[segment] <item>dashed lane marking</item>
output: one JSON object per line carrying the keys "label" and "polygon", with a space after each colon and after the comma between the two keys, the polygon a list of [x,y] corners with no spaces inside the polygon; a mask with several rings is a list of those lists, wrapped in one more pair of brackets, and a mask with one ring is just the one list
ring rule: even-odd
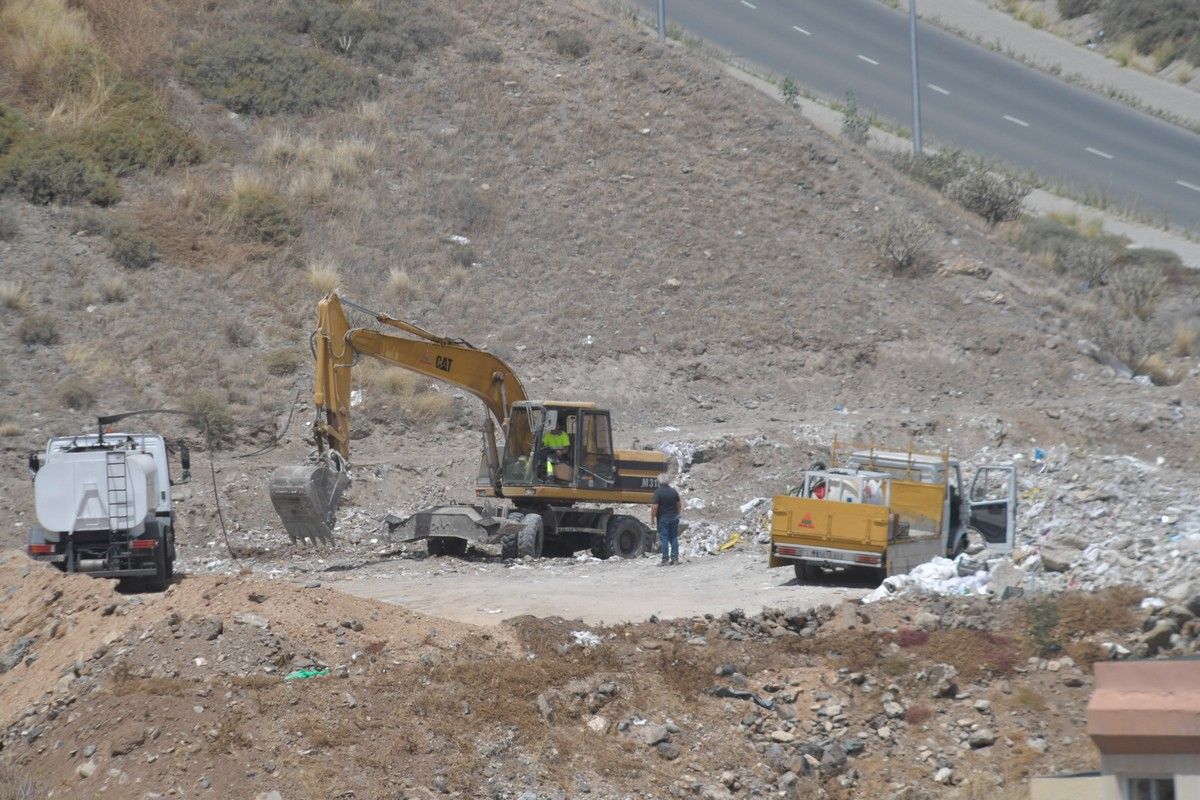
{"label": "dashed lane marking", "polygon": [[1177,184],[1193,191],[1200,193],[1200,186],[1186,182],[1181,180],[1177,180],[1176,183]]}
{"label": "dashed lane marking", "polygon": [[1003,118],[1008,121],[1009,121],[1022,127],[1029,127],[1029,123],[1025,121],[1015,117],[1008,115],[1004,115]]}
{"label": "dashed lane marking", "polygon": [[793,30],[805,35],[811,35],[810,31],[807,30],[798,26],[792,26]]}
{"label": "dashed lane marking", "polygon": [[857,58],[863,61],[874,66],[878,66],[879,62],[864,55],[858,54]]}
{"label": "dashed lane marking", "polygon": [[757,10],[757,6],[751,3],[746,0],[741,0],[741,4],[753,10]]}
{"label": "dashed lane marking", "polygon": [[929,89],[943,95],[950,95],[951,92],[935,84],[930,83],[926,85]]}
{"label": "dashed lane marking", "polygon": [[1086,147],[1085,151],[1092,154],[1108,160],[1113,160],[1114,156],[1110,154],[1096,149],[1091,147]]}

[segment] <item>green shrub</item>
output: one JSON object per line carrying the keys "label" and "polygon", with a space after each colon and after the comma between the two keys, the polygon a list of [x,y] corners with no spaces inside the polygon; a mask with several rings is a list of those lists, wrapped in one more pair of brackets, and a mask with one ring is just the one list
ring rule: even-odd
{"label": "green shrub", "polygon": [[1116,266],[1120,267],[1129,266],[1144,266],[1153,267],[1165,272],[1172,272],[1182,269],[1182,262],[1180,256],[1174,251],[1152,248],[1125,249],[1116,260]]}
{"label": "green shrub", "polygon": [[1148,320],[1153,314],[1166,289],[1166,280],[1160,268],[1148,265],[1124,266],[1114,272],[1109,283],[1109,289],[1114,302],[1124,313],[1144,321]]}
{"label": "green shrub", "polygon": [[841,135],[853,143],[861,145],[867,142],[870,125],[869,118],[861,115],[853,92],[848,92],[843,110],[843,118],[841,128]]}
{"label": "green shrub", "polygon": [[224,327],[225,336],[228,343],[236,347],[248,347],[256,341],[254,329],[239,319],[234,319],[227,322]]}
{"label": "green shrub", "polygon": [[12,206],[7,204],[0,204],[0,240],[6,241],[15,238],[20,229],[19,221],[16,209]]}
{"label": "green shrub", "polygon": [[296,32],[309,34],[325,50],[354,57],[385,70],[393,68],[425,51],[447,44],[451,37],[436,16],[404,3],[394,2],[379,3],[370,8],[363,4],[347,4],[323,0],[290,0],[279,13],[285,27]]}
{"label": "green shrub", "polygon": [[1058,11],[1064,18],[1069,19],[1099,10],[1102,4],[1102,0],[1057,0]]}
{"label": "green shrub", "polygon": [[121,266],[132,269],[146,269],[159,259],[159,253],[157,247],[153,241],[128,225],[116,225],[108,233],[111,258]]}
{"label": "green shrub", "polygon": [[291,216],[284,201],[275,193],[264,187],[249,185],[242,187],[235,187],[223,204],[224,219],[231,228],[247,238],[269,244],[284,244],[300,234],[300,227]]}
{"label": "green shrub", "polygon": [[503,59],[503,55],[501,50],[498,46],[487,44],[481,44],[469,47],[463,51],[463,56],[465,60],[471,63],[500,63]]}
{"label": "green shrub", "polygon": [[933,227],[921,218],[897,213],[889,217],[873,236],[874,244],[881,259],[895,272],[907,271],[922,265],[928,257],[927,245],[934,233]]}
{"label": "green shrub", "polygon": [[143,108],[111,117],[102,124],[83,135],[80,140],[114,174],[120,176],[141,168],[149,168],[157,171],[176,165],[197,163],[203,159],[203,149],[196,139],[180,130],[167,119],[151,110]]}
{"label": "green shrub", "polygon": [[94,390],[83,380],[76,378],[69,378],[58,385],[57,392],[59,399],[66,408],[79,411],[91,408],[94,404],[96,399]]}
{"label": "green shrub", "polygon": [[1059,269],[1080,281],[1085,289],[1089,289],[1104,284],[1112,271],[1116,258],[1116,253],[1110,245],[1085,240],[1063,245],[1055,251],[1055,262]]}
{"label": "green shrub", "polygon": [[1174,50],[1195,64],[1200,64],[1200,4],[1192,0],[1108,0],[1102,6],[1100,22],[1108,38],[1114,39],[1131,35],[1136,51],[1147,56],[1164,44],[1171,44]]}
{"label": "green shrub", "polygon": [[195,46],[183,59],[182,77],[204,95],[225,105],[236,112],[249,114],[308,113],[320,108],[338,106],[362,95],[374,93],[376,85],[373,79],[365,78],[324,56],[264,38],[241,35],[231,40],[210,39]]}
{"label": "green shrub", "polygon": [[576,29],[567,29],[553,33],[554,49],[561,55],[577,59],[585,57],[590,51],[591,46],[584,33]]}
{"label": "green shrub", "polygon": [[1056,641],[1054,633],[1059,621],[1059,611],[1057,605],[1052,598],[1029,600],[1025,605],[1026,631],[1031,644],[1040,656],[1048,656],[1061,649],[1060,644]]}
{"label": "green shrub", "polygon": [[17,333],[20,341],[28,346],[57,344],[60,340],[56,318],[47,314],[34,314],[24,318],[18,327]]}
{"label": "green shrub", "polygon": [[967,175],[974,170],[980,168],[981,161],[976,157],[970,156],[957,149],[945,149],[935,153],[919,155],[909,154],[898,155],[893,158],[893,164],[902,171],[939,192],[943,192],[949,184]]}
{"label": "green shrub", "polygon": [[12,152],[3,162],[3,169],[0,173],[0,188],[13,188],[30,203],[44,205],[56,202],[69,203],[84,200],[103,206],[115,203],[121,194],[113,176],[76,146],[65,144],[27,143]]}
{"label": "green shrub", "polygon": [[1010,175],[996,174],[984,168],[977,168],[946,186],[945,195],[964,208],[983,217],[992,227],[1000,222],[1017,218],[1021,214],[1024,200],[1033,188]]}
{"label": "green shrub", "polygon": [[0,102],[0,156],[4,155],[25,137],[31,131],[17,112]]}
{"label": "green shrub", "polygon": [[275,376],[285,376],[293,374],[297,371],[300,365],[299,358],[289,350],[280,349],[269,352],[265,358],[265,363],[268,373]]}
{"label": "green shrub", "polygon": [[192,395],[185,401],[184,408],[194,415],[193,424],[198,431],[204,432],[207,424],[208,434],[214,444],[228,442],[236,431],[236,421],[226,402],[212,393],[201,392]]}
{"label": "green shrub", "polygon": [[781,94],[785,103],[790,106],[795,106],[799,92],[799,86],[793,77],[789,75],[784,78],[781,87]]}

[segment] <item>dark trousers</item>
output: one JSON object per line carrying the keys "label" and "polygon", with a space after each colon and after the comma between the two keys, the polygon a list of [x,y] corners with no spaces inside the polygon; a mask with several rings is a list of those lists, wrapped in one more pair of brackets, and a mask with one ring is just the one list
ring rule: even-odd
{"label": "dark trousers", "polygon": [[678,515],[658,515],[657,526],[660,544],[660,550],[663,561],[678,559],[678,532],[680,519]]}

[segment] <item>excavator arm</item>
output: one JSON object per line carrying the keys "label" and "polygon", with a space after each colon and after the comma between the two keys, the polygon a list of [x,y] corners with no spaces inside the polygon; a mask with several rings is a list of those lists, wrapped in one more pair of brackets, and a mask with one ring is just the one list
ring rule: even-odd
{"label": "excavator arm", "polygon": [[[528,399],[517,375],[499,358],[462,340],[441,337],[412,324],[363,309],[331,292],[318,305],[318,326],[312,337],[315,360],[314,405],[318,414],[314,429],[319,465],[279,467],[271,476],[270,491],[272,501],[292,539],[332,540],[331,530],[339,498],[349,484],[351,385],[352,369],[361,356],[369,356],[459,387],[481,399],[491,415],[487,431],[487,448],[493,483],[499,480],[497,451],[492,417],[504,427],[511,404]],[[343,302],[369,314],[378,324],[401,331],[415,338],[350,325]]]}

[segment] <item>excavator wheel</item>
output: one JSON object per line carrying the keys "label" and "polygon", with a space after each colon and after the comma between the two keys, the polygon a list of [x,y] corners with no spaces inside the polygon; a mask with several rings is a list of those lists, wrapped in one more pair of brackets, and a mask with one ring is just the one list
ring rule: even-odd
{"label": "excavator wheel", "polygon": [[443,556],[443,545],[446,540],[442,537],[429,537],[426,541],[427,552],[430,557]]}
{"label": "excavator wheel", "polygon": [[441,555],[450,556],[461,557],[465,555],[468,547],[468,542],[464,539],[452,537],[439,537],[441,544]]}
{"label": "excavator wheel", "polygon": [[[519,533],[511,533],[503,536],[501,540],[501,557],[505,559],[515,559],[519,557],[518,546]],[[520,521],[524,519],[524,514],[517,512],[509,514],[508,520],[515,522]]]}
{"label": "excavator wheel", "polygon": [[592,554],[598,558],[607,559],[614,555],[629,559],[640,557],[643,553],[645,544],[645,533],[642,524],[635,518],[624,515],[613,515],[609,520],[604,534],[595,537],[592,547]]}
{"label": "excavator wheel", "polygon": [[542,556],[544,541],[544,529],[542,517],[537,514],[529,514],[524,517],[525,527],[517,534],[516,545],[518,557],[527,557],[538,558]]}

